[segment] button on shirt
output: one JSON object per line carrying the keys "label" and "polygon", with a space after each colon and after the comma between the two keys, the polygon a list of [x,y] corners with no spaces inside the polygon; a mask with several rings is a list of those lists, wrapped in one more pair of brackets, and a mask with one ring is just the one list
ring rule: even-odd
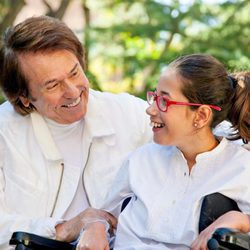
{"label": "button on shirt", "polygon": [[233,199],[237,202],[240,210],[250,215],[250,190],[249,186],[250,172],[250,153],[241,147],[223,139],[219,145],[211,151],[203,153],[197,156],[196,163],[189,174],[188,166],[186,161],[182,154],[176,147],[162,146],[155,144],[149,144],[136,151],[126,162],[117,177],[110,194],[108,200],[110,208],[109,211],[117,213],[119,208],[114,205],[119,203],[119,197],[125,197],[129,195],[133,195],[132,199],[120,216],[115,244],[115,249],[176,249],[180,250],[188,249],[193,241],[198,235],[198,223],[202,200],[205,195],[216,192],[219,192]]}

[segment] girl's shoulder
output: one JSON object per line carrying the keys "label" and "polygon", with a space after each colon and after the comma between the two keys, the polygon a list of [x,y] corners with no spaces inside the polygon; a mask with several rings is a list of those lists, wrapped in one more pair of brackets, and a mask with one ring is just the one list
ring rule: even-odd
{"label": "girl's shoulder", "polygon": [[160,145],[153,142],[145,144],[142,146],[141,146],[131,153],[130,158],[133,159],[141,160],[144,159],[149,159],[160,158],[164,157],[165,159],[174,154],[176,154],[177,150],[176,147],[172,146],[170,146]]}
{"label": "girl's shoulder", "polygon": [[225,163],[226,166],[231,166],[234,168],[238,167],[238,168],[243,170],[244,168],[250,175],[250,164],[249,166],[250,160],[250,151],[245,148],[241,145],[239,145],[225,138],[224,137],[221,143],[224,143],[224,147],[223,150],[220,155],[220,159],[223,159]]}

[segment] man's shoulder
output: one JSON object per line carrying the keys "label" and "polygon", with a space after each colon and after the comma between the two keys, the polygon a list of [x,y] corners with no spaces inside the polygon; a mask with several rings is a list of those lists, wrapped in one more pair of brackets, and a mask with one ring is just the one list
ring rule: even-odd
{"label": "man's shoulder", "polygon": [[145,115],[145,111],[147,106],[147,103],[143,100],[142,99],[132,95],[128,93],[122,93],[114,94],[116,93],[103,92],[91,90],[90,93],[90,98],[92,98],[93,102],[95,102],[99,104],[103,111],[105,110],[108,112],[119,112],[127,114],[125,115],[135,116],[141,114]]}
{"label": "man's shoulder", "polygon": [[19,121],[23,119],[25,117],[19,114],[14,110],[13,106],[10,102],[6,101],[0,105],[0,122],[1,124],[6,123],[17,121]]}
{"label": "man's shoulder", "polygon": [[6,118],[8,118],[12,117],[14,112],[15,112],[12,105],[7,101],[6,101],[0,105],[0,120],[6,120]]}
{"label": "man's shoulder", "polygon": [[101,101],[119,102],[138,102],[145,103],[145,101],[131,94],[123,92],[124,93],[116,93],[104,92],[93,90],[91,88],[90,92],[90,96],[97,99]]}

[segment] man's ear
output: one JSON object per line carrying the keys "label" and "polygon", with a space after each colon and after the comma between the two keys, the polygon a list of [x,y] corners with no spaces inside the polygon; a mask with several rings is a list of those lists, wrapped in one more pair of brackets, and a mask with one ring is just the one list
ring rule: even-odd
{"label": "man's ear", "polygon": [[28,98],[23,96],[19,96],[19,98],[24,106],[28,108],[30,106],[30,102]]}
{"label": "man's ear", "polygon": [[201,128],[207,125],[209,125],[212,119],[212,111],[210,107],[206,105],[202,105],[196,110],[196,114],[194,120],[194,124],[198,124],[196,126],[199,128]]}

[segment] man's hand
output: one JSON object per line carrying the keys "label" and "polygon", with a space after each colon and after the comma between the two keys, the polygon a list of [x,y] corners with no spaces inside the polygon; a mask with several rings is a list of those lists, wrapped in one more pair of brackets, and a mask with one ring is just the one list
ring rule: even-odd
{"label": "man's hand", "polygon": [[73,218],[56,226],[56,239],[62,241],[69,242],[73,241],[77,239],[81,231],[86,225],[90,223],[98,220],[98,219],[107,221],[110,225],[110,229],[112,230],[116,227],[117,223],[117,219],[112,215],[106,211],[92,208],[88,208]]}
{"label": "man's hand", "polygon": [[82,237],[81,237],[77,246],[76,250],[109,250],[109,243],[107,238],[105,226],[103,223],[99,222],[95,222],[91,224],[90,223],[84,231]]}

